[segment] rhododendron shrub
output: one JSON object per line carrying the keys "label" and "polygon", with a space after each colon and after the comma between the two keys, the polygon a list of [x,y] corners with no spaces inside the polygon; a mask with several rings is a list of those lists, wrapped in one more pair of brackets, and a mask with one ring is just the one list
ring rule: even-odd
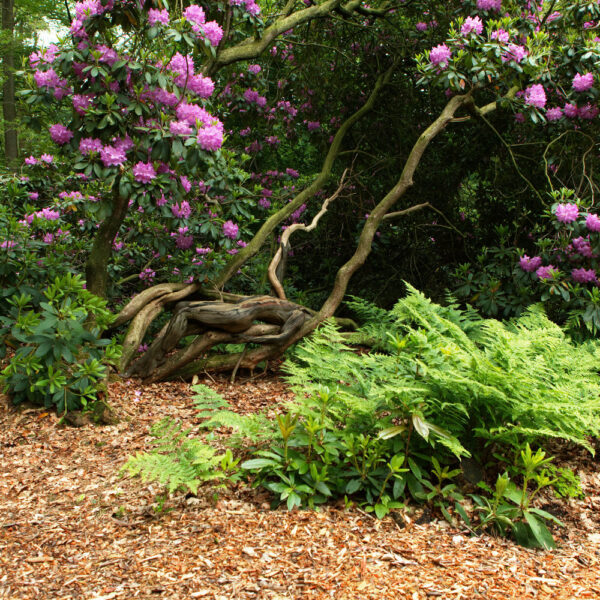
{"label": "rhododendron shrub", "polygon": [[467,265],[461,266],[455,274],[458,282],[456,293],[463,299],[476,304],[488,315],[516,316],[530,303],[540,301],[545,303],[551,316],[571,329],[574,334],[596,334],[600,329],[600,220],[597,209],[589,203],[575,197],[574,191],[564,188],[552,193],[552,202],[546,210],[546,226],[537,228],[529,251],[512,247],[508,244],[507,228],[503,233],[503,248],[488,248],[481,257],[480,269]]}
{"label": "rhododendron shrub", "polygon": [[[182,16],[171,18],[167,9],[155,7],[151,3],[100,1],[77,3],[70,38],[48,51],[34,54],[29,58],[32,68],[31,89],[26,101],[31,104],[50,99],[61,103],[70,115],[66,121],[49,125],[50,136],[64,154],[72,157],[74,169],[87,177],[94,177],[104,182],[109,190],[100,200],[98,215],[101,222],[87,264],[87,284],[90,290],[102,295],[106,294],[108,259],[114,246],[122,243],[132,225],[121,230],[127,214],[137,213],[138,226],[142,225],[141,214],[146,215],[155,239],[154,252],[169,253],[163,239],[173,237],[173,248],[189,250],[194,243],[195,228],[183,223],[191,215],[171,210],[185,202],[194,205],[200,218],[198,227],[210,230],[209,221],[215,218],[214,228],[218,230],[222,209],[210,213],[206,204],[206,190],[225,191],[223,201],[230,203],[228,210],[238,211],[236,191],[246,175],[238,168],[231,170],[232,156],[220,156],[225,136],[224,125],[213,110],[214,81],[200,71],[206,54],[213,55],[223,35],[220,25],[207,17],[201,6],[188,6]],[[161,216],[167,218],[168,231],[156,237],[156,221]],[[213,186],[208,180],[221,180],[223,185]],[[187,225],[189,236],[178,235]],[[196,268],[196,274],[203,278],[207,275]],[[125,35],[118,35],[119,27]]]}

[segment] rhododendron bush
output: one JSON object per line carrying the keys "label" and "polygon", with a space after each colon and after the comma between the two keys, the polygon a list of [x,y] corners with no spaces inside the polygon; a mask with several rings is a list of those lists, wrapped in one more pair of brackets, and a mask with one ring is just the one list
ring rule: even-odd
{"label": "rhododendron bush", "polygon": [[[286,301],[283,279],[290,246],[281,246],[282,261],[267,267],[284,229],[321,218],[323,201],[330,213],[322,222],[334,239],[338,236],[346,254],[335,256],[337,275],[326,282],[321,305],[315,316],[298,319],[293,332],[279,315],[275,321],[286,331],[285,340],[258,335],[268,346],[219,363],[218,368],[249,366],[278,354],[336,311],[355,272],[364,264],[373,246],[403,249],[403,216],[439,212],[448,229],[466,237],[467,221],[447,209],[452,205],[435,192],[421,203],[410,189],[428,187],[420,166],[433,140],[440,145],[457,136],[493,136],[499,147],[509,147],[506,163],[531,190],[539,214],[549,210],[560,226],[573,229],[573,240],[560,247],[573,286],[596,286],[594,180],[590,176],[572,201],[558,202],[550,194],[568,177],[557,167],[552,171],[548,152],[538,156],[545,179],[535,184],[523,173],[503,134],[527,137],[535,126],[543,137],[558,138],[566,131],[584,132],[596,127],[600,47],[596,32],[600,11],[598,2],[479,0],[456,2],[383,2],[339,1],[271,3],[238,0],[173,6],[159,0],[86,0],[77,4],[68,38],[30,56],[29,89],[24,98],[33,114],[39,105],[61,107],[46,128],[57,149],[84,180],[99,182],[99,197],[62,205],[58,199],[19,216],[25,229],[40,221],[71,221],[70,235],[86,234],[91,240],[85,268],[88,289],[100,295],[126,296],[124,283],[140,292],[117,318],[117,326],[134,319],[125,340],[122,368],[127,368],[156,315],[173,301],[220,293],[242,268],[247,280],[237,290],[264,294],[268,278],[280,301]],[[465,139],[454,144],[469,160],[439,152],[428,164],[446,165],[449,174],[429,172],[440,181],[455,180],[452,199],[467,169],[481,159],[475,150],[472,157]],[[565,297],[556,281],[565,268],[529,251],[518,267],[527,276],[558,285],[549,291]],[[323,257],[303,254],[303,268],[317,271]],[[23,170],[43,168],[43,157],[30,156]],[[304,246],[321,255],[318,236]],[[6,238],[2,249],[13,251],[16,240]],[[435,248],[436,236],[426,236],[428,247]],[[246,265],[258,255],[252,271]],[[159,362],[157,346],[150,353]]]}

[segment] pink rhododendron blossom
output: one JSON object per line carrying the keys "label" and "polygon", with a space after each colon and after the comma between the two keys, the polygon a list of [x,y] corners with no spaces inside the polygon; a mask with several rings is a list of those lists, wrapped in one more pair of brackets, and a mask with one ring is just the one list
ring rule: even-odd
{"label": "pink rhododendron blossom", "polygon": [[120,166],[126,161],[126,157],[125,153],[122,149],[107,145],[101,149],[100,153],[100,157],[105,167],[114,166]]}
{"label": "pink rhododendron blossom", "polygon": [[578,114],[578,109],[576,105],[569,103],[567,103],[563,108],[563,113],[566,117],[571,118],[576,118]]}
{"label": "pink rhododendron blossom", "polygon": [[593,269],[578,268],[571,271],[571,276],[574,281],[578,283],[589,283],[596,282],[597,278],[595,270]]}
{"label": "pink rhododendron blossom", "polygon": [[133,140],[127,135],[123,138],[115,137],[112,141],[115,148],[119,149],[126,153],[130,151],[134,146]]}
{"label": "pink rhododendron blossom", "polygon": [[253,0],[245,0],[245,6],[246,10],[249,14],[253,16],[257,16],[260,14],[261,10],[260,6]]}
{"label": "pink rhododendron blossom", "polygon": [[117,52],[113,49],[105,45],[100,45],[95,48],[101,53],[99,60],[107,64],[112,67],[119,59]]}
{"label": "pink rhododendron blossom", "polygon": [[467,17],[464,22],[461,28],[461,34],[464,36],[474,33],[478,35],[482,34],[483,28],[483,23],[480,17],[476,16],[477,17]]}
{"label": "pink rhododendron blossom", "polygon": [[192,185],[188,178],[186,176],[182,175],[181,177],[180,175],[180,182],[182,186],[186,193],[188,194],[192,187]]}
{"label": "pink rhododendron blossom", "polygon": [[506,43],[509,41],[510,37],[509,33],[502,29],[498,29],[500,30],[494,31],[491,34],[491,39],[496,41],[500,43]]}
{"label": "pink rhododendron blossom", "polygon": [[187,135],[192,133],[192,129],[190,125],[185,121],[170,121],[169,128],[170,132],[174,135]]}
{"label": "pink rhododendron blossom", "polygon": [[52,164],[54,160],[54,156],[46,153],[45,153],[40,156],[40,160],[45,163],[48,164]]}
{"label": "pink rhododendron blossom", "polygon": [[81,138],[79,145],[79,149],[82,154],[90,154],[94,152],[99,153],[102,151],[103,147],[101,140],[94,138]]}
{"label": "pink rhododendron blossom", "polygon": [[232,240],[237,238],[239,233],[239,229],[238,224],[233,223],[230,219],[223,224],[222,228],[224,236]]}
{"label": "pink rhododendron blossom", "polygon": [[597,106],[587,103],[586,104],[578,108],[578,114],[579,118],[586,120],[591,120],[595,118],[598,114],[599,110]]}
{"label": "pink rhododendron blossom", "polygon": [[178,229],[177,234],[171,234],[172,236],[176,236],[176,246],[180,249],[184,250],[188,249],[192,247],[194,243],[194,239],[192,235],[187,235],[189,230],[188,227],[182,227]]}
{"label": "pink rhododendron blossom", "polygon": [[509,44],[506,50],[502,56],[502,62],[516,61],[514,62],[519,63],[527,56],[528,52],[523,46],[513,44]]}
{"label": "pink rhododendron blossom", "polygon": [[589,90],[593,86],[594,82],[594,78],[592,73],[578,74],[576,74],[572,82],[572,86],[575,91],[579,92],[583,92]]}
{"label": "pink rhododendron blossom", "polygon": [[223,31],[220,25],[215,21],[210,21],[205,23],[202,27],[205,36],[208,40],[212,46],[217,47],[223,36]]}
{"label": "pink rhododendron blossom", "polygon": [[556,121],[562,118],[563,114],[562,110],[558,107],[553,107],[555,108],[551,108],[546,111],[546,118],[550,121]]}
{"label": "pink rhododendron blossom", "polygon": [[501,11],[501,4],[502,0],[477,0],[477,10]]}
{"label": "pink rhododendron blossom", "polygon": [[595,214],[590,214],[587,215],[585,223],[588,230],[595,232],[600,232],[600,218]]}
{"label": "pink rhododendron blossom", "polygon": [[519,264],[522,269],[527,272],[533,272],[537,270],[541,265],[542,261],[541,257],[537,256],[531,257],[525,254],[519,259]]}
{"label": "pink rhododendron blossom", "polygon": [[192,210],[190,204],[186,201],[182,201],[181,204],[177,203],[171,206],[171,210],[174,216],[178,218],[186,219],[190,217]]}
{"label": "pink rhododendron blossom", "polygon": [[59,145],[63,145],[70,141],[74,134],[68,128],[61,124],[55,124],[48,128],[53,141]]}
{"label": "pink rhododendron blossom", "polygon": [[208,125],[214,118],[204,108],[194,104],[190,104],[183,102],[178,105],[175,112],[177,117],[180,121],[184,121],[193,126],[199,121],[203,124]]}
{"label": "pink rhododendron blossom", "polygon": [[560,272],[557,268],[550,264],[551,265],[543,266],[539,267],[536,271],[536,275],[537,275],[539,279],[552,279],[554,275],[558,274]]}
{"label": "pink rhododendron blossom", "polygon": [[33,156],[32,155],[24,159],[25,164],[29,166],[33,166],[37,164],[38,164],[38,160]]}
{"label": "pink rhododendron blossom", "polygon": [[579,214],[579,210],[576,204],[570,203],[565,203],[563,204],[558,204],[555,211],[555,214],[558,221],[564,223],[569,223],[573,222],[577,219]]}
{"label": "pink rhododendron blossom", "polygon": [[132,171],[134,177],[136,181],[143,183],[148,183],[156,178],[156,172],[151,162],[145,163],[140,161],[134,165]]}
{"label": "pink rhododendron blossom", "polygon": [[248,72],[253,73],[251,74],[256,74],[260,73],[262,69],[260,65],[256,64],[253,64],[248,66]]}
{"label": "pink rhododendron blossom", "polygon": [[191,91],[195,93],[202,98],[209,98],[212,94],[214,90],[214,84],[211,78],[199,74],[191,77],[188,81],[187,88]]}
{"label": "pink rhododendron blossom", "polygon": [[449,60],[451,56],[451,51],[446,44],[440,44],[431,49],[429,57],[431,64],[438,66],[443,69],[447,67]]}
{"label": "pink rhododendron blossom", "polygon": [[421,31],[422,32],[427,30],[428,28],[428,27],[427,23],[423,22],[418,22],[415,27],[416,27],[417,31]]}
{"label": "pink rhododendron blossom", "polygon": [[163,25],[169,25],[169,14],[167,9],[161,10],[154,9],[150,8],[148,12],[148,21],[150,26],[154,26],[159,23]]}
{"label": "pink rhododendron blossom", "polygon": [[544,108],[546,101],[546,96],[544,88],[541,84],[535,84],[528,87],[525,91],[525,97],[524,99],[526,104],[538,108]]}
{"label": "pink rhododendron blossom", "polygon": [[89,107],[92,103],[92,99],[90,96],[78,94],[74,94],[72,98],[73,107],[78,114],[82,116],[85,115],[85,112]]}
{"label": "pink rhododendron blossom", "polygon": [[309,132],[312,132],[317,130],[320,129],[320,125],[321,126],[319,121],[308,121],[307,124],[307,128]]}
{"label": "pink rhododendron blossom", "polygon": [[197,141],[201,148],[208,151],[218,150],[222,146],[223,140],[223,130],[221,126],[217,125],[208,125],[198,130],[197,137]]}
{"label": "pink rhododendron blossom", "polygon": [[16,243],[14,241],[10,240],[6,240],[1,243],[0,244],[0,248],[5,249],[11,249],[15,247],[16,245]]}
{"label": "pink rhododendron blossom", "polygon": [[572,244],[573,248],[581,255],[587,258],[591,258],[594,256],[589,239],[580,236],[573,239]]}
{"label": "pink rhododendron blossom", "polygon": [[200,25],[204,23],[206,18],[203,8],[197,5],[189,5],[183,13],[184,18],[191,22],[195,24]]}

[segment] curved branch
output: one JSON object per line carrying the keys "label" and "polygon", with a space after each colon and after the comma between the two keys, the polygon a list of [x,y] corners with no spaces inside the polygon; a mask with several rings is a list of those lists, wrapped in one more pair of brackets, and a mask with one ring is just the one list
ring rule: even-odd
{"label": "curved branch", "polygon": [[372,242],[378,227],[390,209],[397,201],[413,184],[413,177],[424,153],[430,143],[452,120],[456,112],[462,107],[471,102],[471,94],[452,97],[439,117],[422,133],[414,145],[407,159],[400,177],[397,183],[372,211],[366,221],[360,236],[357,248],[352,257],[338,270],[332,291],[322,306],[317,316],[307,323],[305,328],[314,327],[320,322],[332,316],[342,300],[351,277],[365,261],[371,250]]}
{"label": "curved branch", "polygon": [[394,64],[384,73],[379,76],[368,99],[365,104],[347,119],[340,127],[335,135],[323,163],[321,171],[311,185],[298,194],[292,201],[268,218],[244,249],[232,257],[215,281],[216,288],[221,289],[244,263],[256,254],[274,229],[304,203],[310,200],[326,183],[338,154],[345,136],[354,124],[367,114],[373,107],[378,94],[384,86],[388,83],[396,65]]}
{"label": "curved branch", "polygon": [[270,282],[278,297],[285,300],[286,296],[282,284],[279,280],[277,274],[277,269],[285,252],[289,251],[289,240],[292,234],[296,231],[301,230],[309,232],[315,229],[320,219],[327,211],[328,205],[339,196],[343,188],[344,180],[346,176],[348,169],[343,172],[338,188],[335,193],[325,200],[320,210],[314,217],[310,225],[306,225],[301,223],[296,223],[287,228],[282,234],[280,245],[268,268],[268,277]]}
{"label": "curved branch", "polygon": [[[221,68],[234,62],[256,58],[267,49],[277,36],[306,22],[326,16],[341,5],[342,0],[326,0],[326,1],[292,13],[279,18],[271,25],[265,29],[260,39],[248,38],[232,47],[224,49],[218,53],[215,59],[207,64],[204,69],[204,75],[212,75]],[[352,9],[361,4],[360,0],[354,0],[350,3]]]}

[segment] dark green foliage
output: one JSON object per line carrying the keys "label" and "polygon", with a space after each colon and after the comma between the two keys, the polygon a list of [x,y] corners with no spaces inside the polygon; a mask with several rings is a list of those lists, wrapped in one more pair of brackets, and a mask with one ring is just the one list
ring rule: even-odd
{"label": "dark green foliage", "polygon": [[5,345],[11,339],[20,345],[6,367],[0,375],[0,384],[9,394],[15,403],[27,400],[49,407],[54,406],[59,413],[85,408],[88,402],[95,400],[97,392],[102,389],[102,381],[106,375],[106,364],[114,363],[118,358],[121,348],[109,340],[99,338],[100,333],[112,320],[112,315],[106,308],[106,302],[84,289],[80,277],[68,274],[55,280],[43,293],[44,300],[37,310],[30,310],[31,297],[25,293],[11,298],[12,309],[8,316],[0,318],[1,333]]}

